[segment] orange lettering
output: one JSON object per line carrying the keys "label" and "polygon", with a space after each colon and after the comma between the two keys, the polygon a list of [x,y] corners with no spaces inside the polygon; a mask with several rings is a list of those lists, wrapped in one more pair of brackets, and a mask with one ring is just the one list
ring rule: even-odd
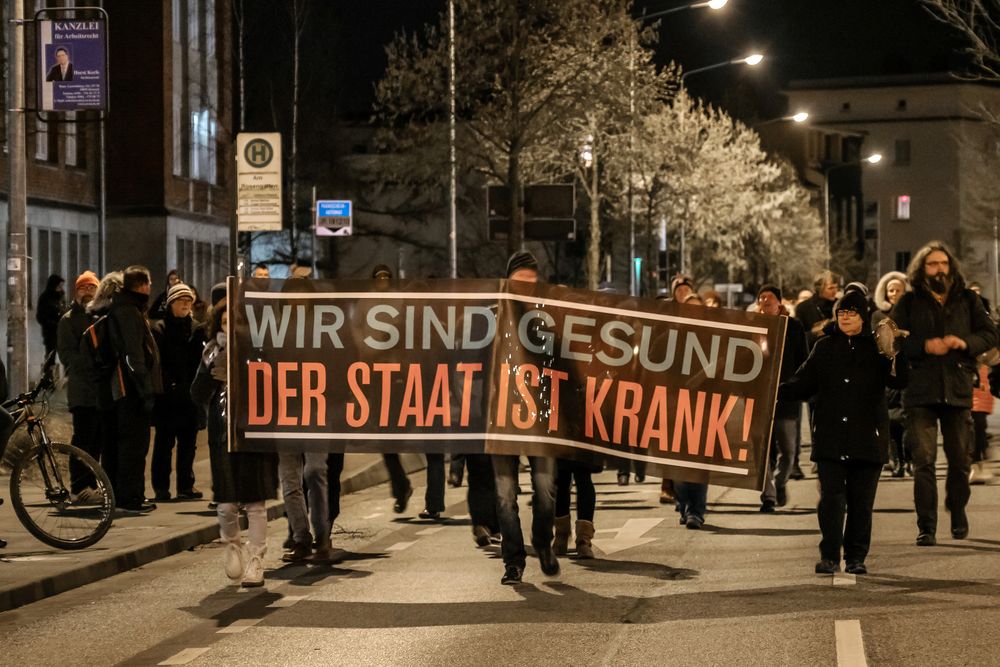
{"label": "orange lettering", "polygon": [[397,424],[400,427],[405,427],[408,417],[414,417],[418,428],[424,426],[422,376],[420,364],[409,364],[409,366],[402,404]]}
{"label": "orange lettering", "polygon": [[666,387],[655,385],[652,398],[647,415],[645,425],[640,443],[641,448],[646,449],[654,437],[659,440],[659,451],[669,451],[669,447],[667,431],[667,396]]}
{"label": "orange lettering", "polygon": [[512,422],[517,428],[528,429],[533,425],[537,417],[537,405],[526,384],[525,377],[530,375],[530,385],[537,387],[539,383],[538,368],[531,364],[524,364],[518,368],[515,378],[516,387],[521,398],[527,408],[526,412],[521,409],[525,406],[519,405],[514,406],[512,412]]}
{"label": "orange lettering", "polygon": [[297,371],[298,364],[293,362],[280,362],[277,364],[278,382],[278,413],[277,424],[280,426],[294,426],[298,424],[294,417],[288,415],[288,399],[298,397],[297,390],[288,386],[288,373]]}
{"label": "orange lettering", "polygon": [[[629,447],[635,447],[637,443],[639,422],[638,414],[642,403],[642,385],[632,382],[620,381],[616,397],[614,426],[613,433],[613,441],[617,444],[621,444],[624,422],[627,418],[629,424],[628,443]],[[628,395],[632,396],[631,405],[626,405]]]}
{"label": "orange lettering", "polygon": [[672,443],[672,452],[680,452],[680,441],[682,434],[682,429],[686,428],[687,435],[686,439],[688,453],[696,456],[699,452],[700,438],[703,416],[705,397],[705,392],[697,391],[696,405],[692,414],[690,392],[686,389],[680,389],[678,396],[678,405]]}
{"label": "orange lettering", "polygon": [[[272,421],[272,369],[270,363],[255,361],[249,361],[248,366],[248,391],[249,413],[248,425],[253,426],[267,425]],[[258,381],[258,375],[262,376],[263,382],[263,397],[261,401],[258,395],[257,391]]]}
{"label": "orange lettering", "polygon": [[431,391],[425,422],[425,426],[433,426],[435,418],[441,417],[443,427],[451,427],[449,376],[449,368],[447,364],[438,364],[433,385]]}
{"label": "orange lettering", "polygon": [[370,383],[370,371],[367,363],[361,362],[354,362],[348,369],[348,384],[352,393],[357,400],[357,404],[350,402],[346,403],[346,420],[348,425],[354,428],[361,427],[367,422],[370,412],[369,404],[358,382],[358,376],[360,371],[361,382],[366,385]]}
{"label": "orange lettering", "polygon": [[704,453],[706,457],[714,456],[715,443],[717,438],[721,455],[727,460],[731,460],[732,456],[729,446],[728,437],[725,430],[726,423],[738,401],[738,397],[730,395],[720,415],[721,395],[713,393],[712,397],[705,449]]}
{"label": "orange lettering", "polygon": [[593,426],[596,424],[602,440],[607,441],[609,440],[601,409],[603,402],[606,398],[612,384],[611,379],[603,379],[600,390],[596,391],[596,378],[588,375],[585,406],[585,436],[592,439],[594,432]]}
{"label": "orange lettering", "polygon": [[559,416],[559,396],[560,382],[568,379],[568,373],[560,371],[556,371],[546,367],[543,371],[543,376],[553,378],[550,383],[551,397],[549,408],[549,418],[548,431],[553,432],[558,430]]}
{"label": "orange lettering", "polygon": [[463,381],[462,400],[460,423],[462,427],[468,426],[470,414],[472,391],[473,373],[482,371],[482,364],[458,363],[456,369],[464,375]]}

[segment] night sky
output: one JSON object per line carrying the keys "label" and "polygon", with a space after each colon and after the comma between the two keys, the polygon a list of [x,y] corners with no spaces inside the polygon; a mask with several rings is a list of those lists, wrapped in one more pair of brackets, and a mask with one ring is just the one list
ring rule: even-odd
{"label": "night sky", "polygon": [[[693,76],[688,83],[694,93],[722,105],[741,118],[752,120],[785,113],[779,92],[789,80],[851,76],[869,76],[945,71],[963,67],[956,40],[946,27],[931,19],[918,0],[732,0],[724,10],[717,12],[705,9],[681,12],[661,19],[661,36],[656,52],[661,63],[673,58],[690,70],[757,51],[767,54],[765,64],[757,68],[733,67]],[[385,65],[384,46],[398,30],[416,31],[446,7],[444,0],[342,0],[334,3],[318,3],[314,25],[323,25],[323,48],[333,48],[338,72],[340,107],[344,114],[360,118],[370,113],[373,83],[380,77]],[[685,3],[664,0],[637,0],[635,13],[652,13]]]}

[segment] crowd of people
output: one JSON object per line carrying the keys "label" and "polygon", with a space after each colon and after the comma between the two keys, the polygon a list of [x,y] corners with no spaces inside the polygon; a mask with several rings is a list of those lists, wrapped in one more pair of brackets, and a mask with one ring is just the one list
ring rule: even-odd
{"label": "crowd of people", "polygon": [[[865,574],[877,485],[883,470],[896,477],[913,476],[918,546],[936,545],[938,496],[935,469],[939,428],[948,464],[945,491],[952,539],[967,538],[970,483],[988,477],[986,418],[993,406],[990,364],[999,360],[997,328],[974,285],[967,285],[952,251],[936,241],[917,252],[907,273],[886,273],[872,291],[857,281],[844,286],[830,270],[818,275],[812,288],[789,299],[777,285],[762,285],[751,308],[765,315],[788,317],[766,482],[760,497],[760,511],[768,514],[789,503],[788,480],[802,477],[800,432],[806,418],[812,435],[810,457],[819,481],[820,556],[815,572],[832,574],[844,560],[848,573]],[[227,314],[224,284],[214,286],[208,303],[174,271],[169,274],[165,291],[150,303],[152,279],[146,267],[131,266],[100,278],[87,270],[76,279],[69,309],[62,307],[62,279],[52,275],[36,309],[46,349],[56,349],[68,377],[67,399],[73,422],[73,443],[100,460],[112,482],[119,511],[135,515],[155,511],[157,502],[200,499],[193,468],[198,430],[207,428],[213,498],[225,548],[225,573],[246,587],[263,585],[266,548],[266,501],[283,494],[289,528],[282,561],[331,563],[344,556],[330,541],[339,508],[343,453],[229,453],[226,432]],[[519,472],[531,471],[531,545],[545,575],[559,573],[558,556],[594,557],[596,494],[592,476],[601,469],[577,462],[530,456],[526,468],[519,457],[477,454],[452,457],[447,483],[460,487],[467,468],[468,502],[475,545],[485,547],[499,542],[504,565],[503,584],[520,583],[528,560],[519,515]],[[661,481],[660,502],[674,505],[687,529],[698,530],[706,521],[708,484],[666,479]],[[427,455],[427,487],[421,519],[442,519],[446,479],[444,455]],[[678,275],[663,298],[694,307],[722,307],[718,293],[698,293],[691,279]],[[397,455],[385,455],[396,513],[406,513],[414,489]],[[511,281],[539,281],[539,265],[529,252],[511,255],[505,275]],[[616,464],[619,485],[644,481],[646,470],[641,463],[623,460]],[[284,283],[286,291],[308,290],[309,270],[298,270]],[[72,497],[84,503],[93,491],[82,481],[74,480]],[[145,472],[152,430],[151,499],[146,498]],[[392,279],[391,269],[380,264],[371,275],[376,281]],[[249,519],[246,545],[238,525],[241,507]],[[259,264],[251,274],[257,279],[269,278],[268,267]],[[576,521],[570,515],[572,489],[576,490]]]}

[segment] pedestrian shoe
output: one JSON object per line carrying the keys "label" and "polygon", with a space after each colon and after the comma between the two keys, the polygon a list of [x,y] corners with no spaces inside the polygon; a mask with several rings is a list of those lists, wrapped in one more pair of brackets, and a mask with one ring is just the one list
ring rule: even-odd
{"label": "pedestrian shoe", "polygon": [[965,539],[968,535],[969,529],[967,516],[963,509],[951,511],[951,533],[954,539]]}
{"label": "pedestrian shoe", "polygon": [[240,580],[246,569],[246,560],[243,547],[239,538],[226,541],[224,556],[224,566],[225,572],[228,578],[234,581]]}
{"label": "pedestrian shoe", "polygon": [[697,516],[692,515],[687,518],[686,524],[686,528],[690,530],[699,530],[704,524],[704,520]]}
{"label": "pedestrian shoe", "polygon": [[951,532],[953,539],[960,540],[968,538],[969,529],[967,525],[964,526],[952,527]]}
{"label": "pedestrian shoe", "polygon": [[891,475],[894,478],[902,478],[905,474],[905,470],[904,465],[900,464],[893,468]]}
{"label": "pedestrian shoe", "polygon": [[763,501],[759,510],[762,513],[775,513],[775,502],[770,500]]}
{"label": "pedestrian shoe", "polygon": [[156,492],[153,500],[156,502],[169,502],[171,499],[171,494],[167,491],[160,492]]}
{"label": "pedestrian shoe", "polygon": [[4,548],[7,546],[7,542],[5,540],[1,539],[0,540],[0,548]]}
{"label": "pedestrian shoe", "polygon": [[993,472],[987,467],[985,462],[981,461],[974,464],[973,465],[970,472],[970,484],[981,485],[990,482],[994,476]]}
{"label": "pedestrian shoe", "polygon": [[260,587],[264,585],[264,573],[263,558],[264,550],[255,550],[249,558],[242,579],[241,586],[245,588]]}
{"label": "pedestrian shoe", "polygon": [[916,539],[916,546],[928,547],[936,545],[936,539],[934,534],[928,533],[920,533]]}
{"label": "pedestrian shoe", "polygon": [[208,503],[208,509],[213,511],[217,509],[218,505],[218,503],[214,501],[212,501]]}
{"label": "pedestrian shoe", "polygon": [[88,487],[75,494],[71,493],[70,498],[71,502],[76,505],[88,505],[90,506],[103,504],[103,498],[102,494],[98,493],[96,489]]}
{"label": "pedestrian shoe", "polygon": [[312,551],[310,545],[300,544],[295,544],[292,548],[287,550],[282,554],[281,559],[284,562],[297,563],[306,562]]}
{"label": "pedestrian shoe", "polygon": [[503,585],[515,585],[521,583],[522,581],[523,568],[511,565],[506,567],[505,572],[500,583]]}
{"label": "pedestrian shoe", "polygon": [[680,517],[679,518],[679,525],[686,525],[688,518],[687,516],[682,513]]}
{"label": "pedestrian shoe", "polygon": [[490,545],[491,541],[491,533],[487,527],[480,525],[474,525],[472,530],[475,543],[479,547],[486,547]]}
{"label": "pedestrian shoe", "polygon": [[129,504],[119,506],[115,509],[124,514],[135,516],[148,513],[156,509],[156,505],[152,503],[141,503],[137,504]]}
{"label": "pedestrian shoe", "polygon": [[629,485],[629,475],[618,475],[617,480],[619,486],[625,486]]}
{"label": "pedestrian shoe", "polygon": [[670,504],[676,502],[675,498],[672,493],[661,489],[659,500],[660,504]]}
{"label": "pedestrian shoe", "polygon": [[311,564],[333,564],[342,562],[347,553],[342,549],[334,548],[329,543],[318,548],[309,556],[304,560]]}
{"label": "pedestrian shoe", "polygon": [[197,500],[202,499],[204,494],[200,491],[195,488],[191,488],[191,489],[183,491],[178,491],[177,496],[177,500]]}
{"label": "pedestrian shoe", "polygon": [[815,574],[833,574],[840,570],[839,563],[826,559],[822,559],[815,564]]}
{"label": "pedestrian shoe", "polygon": [[868,573],[867,569],[864,562],[848,562],[844,571],[849,574],[860,575],[864,575]]}
{"label": "pedestrian shoe", "polygon": [[441,513],[437,511],[431,511],[427,509],[423,509],[418,515],[420,519],[428,520],[432,520],[436,521],[441,519]]}
{"label": "pedestrian shoe", "polygon": [[801,480],[805,478],[805,476],[800,466],[795,464],[788,477],[793,480]]}
{"label": "pedestrian shoe", "polygon": [[776,488],[776,507],[785,507],[788,502],[788,495],[786,487],[782,486]]}
{"label": "pedestrian shoe", "polygon": [[462,480],[459,476],[455,475],[449,475],[448,480],[448,484],[453,488],[458,488],[462,486]]}
{"label": "pedestrian shoe", "polygon": [[564,556],[567,554],[569,541],[572,535],[571,520],[569,515],[555,517],[554,523],[555,533],[553,544],[553,550],[556,556]]}
{"label": "pedestrian shoe", "polygon": [[398,514],[405,512],[410,498],[413,494],[413,489],[411,485],[401,497],[396,499],[393,508],[394,512]]}
{"label": "pedestrian shoe", "polygon": [[554,576],[558,574],[560,570],[559,563],[550,546],[546,546],[542,548],[536,547],[536,553],[539,559],[541,568],[543,573],[548,576]]}
{"label": "pedestrian shoe", "polygon": [[595,532],[593,521],[579,520],[576,523],[576,554],[578,559],[593,559],[594,557],[592,542]]}

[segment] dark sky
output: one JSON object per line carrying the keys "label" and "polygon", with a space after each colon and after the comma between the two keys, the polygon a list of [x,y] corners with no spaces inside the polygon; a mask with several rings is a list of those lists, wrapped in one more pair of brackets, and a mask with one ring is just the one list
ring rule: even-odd
{"label": "dark sky", "polygon": [[[957,43],[946,27],[932,20],[917,0],[733,0],[720,12],[705,9],[680,12],[662,19],[657,55],[662,62],[674,58],[689,70],[758,51],[768,56],[759,68],[732,67],[694,76],[688,82],[694,93],[718,103],[743,119],[761,118],[785,112],[779,92],[791,79],[938,72],[961,66]],[[313,0],[306,60],[311,63],[329,62],[335,77],[319,77],[312,92],[336,97],[339,110],[359,119],[370,112],[373,86],[385,68],[384,46],[397,30],[417,31],[447,6],[445,0]],[[651,13],[685,4],[676,0],[636,0],[636,14]],[[263,21],[265,34],[269,33],[272,19]]]}

